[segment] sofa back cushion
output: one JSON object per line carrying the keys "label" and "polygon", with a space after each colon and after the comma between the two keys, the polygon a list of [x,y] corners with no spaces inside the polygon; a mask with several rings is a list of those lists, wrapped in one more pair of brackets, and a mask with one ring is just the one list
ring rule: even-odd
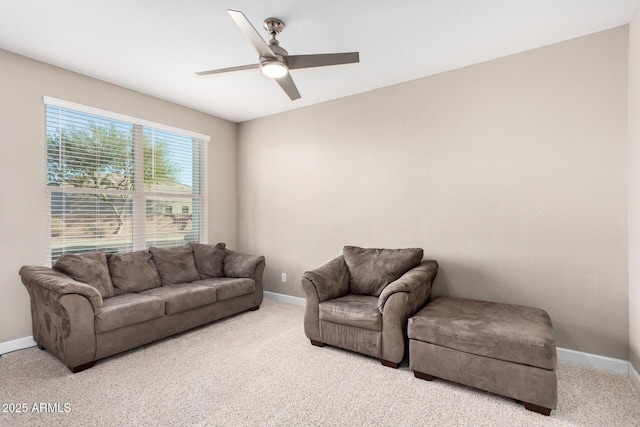
{"label": "sofa back cushion", "polygon": [[419,248],[390,249],[363,248],[352,246],[345,246],[342,252],[350,274],[350,292],[356,294],[378,296],[388,284],[398,279],[406,272],[419,264],[423,256],[423,250]]}
{"label": "sofa back cushion", "polygon": [[186,245],[168,248],[162,248],[152,247],[148,250],[152,253],[152,258],[158,271],[161,281],[162,286],[165,286],[178,283],[185,283],[200,280],[200,277],[195,265],[192,246]]}
{"label": "sofa back cushion", "polygon": [[91,286],[97,289],[100,293],[103,299],[114,296],[114,290],[108,267],[106,255],[102,250],[83,254],[65,254],[60,257],[53,266],[54,269],[67,275],[77,281]]}
{"label": "sofa back cushion", "polygon": [[161,286],[161,281],[156,267],[149,252],[145,251],[135,251],[137,252],[108,254],[107,257],[108,264],[115,295],[119,295],[134,292],[139,292],[156,287]]}
{"label": "sofa back cushion", "polygon": [[193,253],[195,264],[201,280],[225,276],[224,275],[223,266],[223,262],[225,255],[225,243],[217,243],[215,246],[213,245],[194,243],[190,243],[193,249]]}

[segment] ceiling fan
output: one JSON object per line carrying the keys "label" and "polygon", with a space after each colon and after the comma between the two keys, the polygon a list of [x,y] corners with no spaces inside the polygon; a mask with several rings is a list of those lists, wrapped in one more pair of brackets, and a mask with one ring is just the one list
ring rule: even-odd
{"label": "ceiling fan", "polygon": [[246,70],[259,69],[264,76],[274,79],[292,100],[300,99],[300,94],[288,70],[356,63],[359,63],[359,52],[336,53],[328,54],[289,55],[287,51],[280,46],[276,37],[283,30],[285,25],[279,18],[267,18],[264,22],[264,27],[272,37],[267,44],[242,12],[228,9],[229,14],[241,31],[259,54],[259,63],[200,72],[194,73],[198,76],[207,76],[215,74]]}

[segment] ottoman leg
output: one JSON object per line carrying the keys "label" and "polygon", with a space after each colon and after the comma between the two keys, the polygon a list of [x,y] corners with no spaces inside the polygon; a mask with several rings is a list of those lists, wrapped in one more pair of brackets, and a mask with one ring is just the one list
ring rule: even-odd
{"label": "ottoman leg", "polygon": [[428,374],[417,371],[414,371],[414,373],[415,377],[421,379],[429,381],[433,380],[433,376]]}
{"label": "ottoman leg", "polygon": [[539,413],[546,416],[550,416],[551,410],[550,408],[546,408],[535,404],[524,402],[523,402],[525,409],[535,412]]}

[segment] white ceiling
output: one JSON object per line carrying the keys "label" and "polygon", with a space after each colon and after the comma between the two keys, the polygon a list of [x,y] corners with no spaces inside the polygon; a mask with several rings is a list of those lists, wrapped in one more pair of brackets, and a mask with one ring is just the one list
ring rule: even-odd
{"label": "white ceiling", "polygon": [[[240,0],[0,0],[0,48],[237,122],[243,121],[379,88],[627,24],[640,6],[640,0],[380,0],[357,1],[277,0],[270,1]],[[193,72],[256,63],[258,56],[226,12],[226,8],[241,10],[264,37],[269,38],[261,26],[264,19],[272,16],[284,20],[286,27],[279,37],[282,46],[292,55],[301,54],[359,51],[361,64],[291,71],[302,98],[292,102],[276,83],[264,77],[257,70],[197,78]]]}

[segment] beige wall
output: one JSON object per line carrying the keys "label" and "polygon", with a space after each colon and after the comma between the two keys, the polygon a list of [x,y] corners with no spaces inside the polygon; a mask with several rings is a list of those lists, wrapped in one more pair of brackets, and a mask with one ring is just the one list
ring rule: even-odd
{"label": "beige wall", "polygon": [[629,342],[630,348],[629,359],[636,371],[640,373],[640,237],[640,13],[638,13],[630,25],[629,46],[629,101],[628,105],[629,139],[629,270]]}
{"label": "beige wall", "polygon": [[43,95],[96,107],[210,135],[208,181],[211,197],[209,208],[209,241],[226,241],[231,248],[236,246],[236,205],[237,125],[187,108],[109,84],[0,50],[0,142],[3,151],[0,160],[0,174],[3,184],[0,200],[0,252],[2,259],[0,266],[0,343],[31,335],[30,305],[28,295],[18,276],[19,267],[27,264],[42,265],[45,258],[44,242],[45,224],[44,186],[45,182],[45,123]]}
{"label": "beige wall", "polygon": [[[438,260],[441,267],[435,286],[435,293],[539,306],[551,313],[559,346],[626,360],[628,356],[627,215],[627,67],[628,27],[623,27],[395,86],[239,124],[239,212],[239,248],[266,255],[265,290],[301,296],[300,275],[340,254],[344,244],[372,247],[423,247],[426,257]],[[288,283],[280,283],[280,272],[288,273]]]}

